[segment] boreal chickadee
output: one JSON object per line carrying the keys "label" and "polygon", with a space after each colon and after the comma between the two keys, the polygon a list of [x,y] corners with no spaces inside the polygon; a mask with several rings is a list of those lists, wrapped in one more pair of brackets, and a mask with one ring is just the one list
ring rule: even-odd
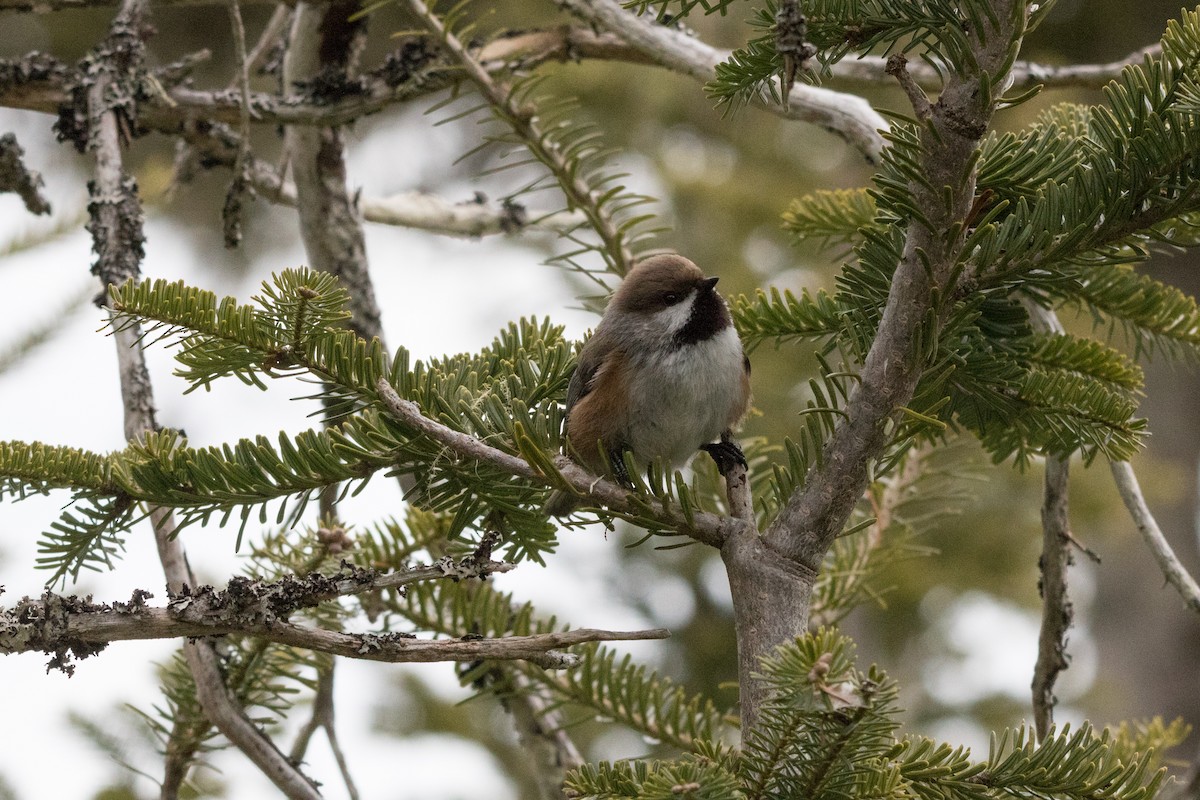
{"label": "boreal chickadee", "polygon": [[[628,450],[640,467],[657,458],[678,466],[700,448],[710,452],[723,473],[735,462],[746,463],[740,449],[732,439],[732,430],[748,409],[750,367],[724,299],[714,289],[719,278],[707,276],[692,262],[674,253],[650,257],[635,264],[609,302],[599,325],[580,352],[577,369],[569,384],[566,405],[566,428],[569,450],[580,462],[596,473],[604,472],[606,456],[617,479],[629,484],[622,455]],[[559,517],[570,512],[577,503],[575,496],[555,490],[545,506],[546,512]]]}

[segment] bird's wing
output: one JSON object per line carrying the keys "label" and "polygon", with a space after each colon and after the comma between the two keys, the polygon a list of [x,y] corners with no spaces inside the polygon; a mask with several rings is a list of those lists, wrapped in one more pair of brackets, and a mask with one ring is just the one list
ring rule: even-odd
{"label": "bird's wing", "polygon": [[603,331],[598,329],[581,350],[576,369],[569,383],[566,401],[566,412],[569,416],[572,407],[593,389],[596,378],[612,349],[607,336],[605,336]]}

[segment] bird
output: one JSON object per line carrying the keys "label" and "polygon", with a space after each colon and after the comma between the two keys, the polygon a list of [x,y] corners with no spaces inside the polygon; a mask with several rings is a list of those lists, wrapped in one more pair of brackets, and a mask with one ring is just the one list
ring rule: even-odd
{"label": "bird", "polygon": [[[592,471],[602,475],[611,467],[613,478],[631,487],[623,456],[628,451],[639,468],[658,458],[679,467],[697,450],[709,451],[723,475],[736,463],[746,466],[744,456],[732,433],[747,411],[750,400],[750,365],[725,301],[716,290],[717,277],[708,277],[695,263],[677,254],[659,254],[636,262],[608,303],[598,327],[580,350],[576,369],[568,385],[565,409],[567,452]],[[575,508],[579,498],[561,489],[551,493],[544,509],[552,516],[564,516]]]}

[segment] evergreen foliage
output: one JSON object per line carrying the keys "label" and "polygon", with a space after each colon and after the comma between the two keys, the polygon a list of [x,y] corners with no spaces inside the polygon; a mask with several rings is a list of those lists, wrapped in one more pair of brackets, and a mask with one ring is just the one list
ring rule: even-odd
{"label": "evergreen foliage", "polygon": [[[896,736],[899,726],[895,684],[877,667],[862,671],[855,666],[853,648],[846,638],[826,628],[782,646],[763,663],[761,676],[773,690],[758,733],[738,751],[726,750],[695,753],[676,760],[603,763],[585,766],[569,775],[566,786],[580,798],[735,798],[761,800],[768,798],[913,798],[949,800],[1019,797],[1071,800],[1087,798],[1153,798],[1164,776],[1152,754],[1127,750],[1128,733],[1096,732],[1086,724],[1074,733],[1066,726],[1038,744],[1026,728],[1003,731],[994,737],[986,761],[973,761],[969,752],[925,739]],[[1149,738],[1165,743],[1173,738],[1158,721],[1148,726]]]}
{"label": "evergreen foliage", "polygon": [[[564,399],[576,352],[559,327],[543,319],[514,321],[480,352],[415,362],[402,347],[393,354],[345,329],[347,294],[330,275],[301,269],[281,271],[248,305],[186,284],[144,280],[112,289],[113,327],[141,325],[144,339],[172,346],[189,392],[230,377],[265,390],[274,380],[298,378],[312,385],[331,425],[322,429],[194,449],[178,431],[160,430],[108,455],[21,441],[0,443],[0,500],[68,489],[72,503],[42,539],[40,563],[56,582],[113,565],[129,528],[153,507],[174,509],[179,525],[277,525],[251,548],[246,574],[269,578],[331,568],[336,556],[298,529],[302,513],[322,492],[354,493],[377,475],[412,477],[405,517],[356,528],[357,556],[380,568],[496,547],[504,559],[541,563],[557,545],[558,528],[540,512],[549,488],[561,482],[550,457],[560,449]],[[1200,310],[1191,298],[1133,270],[1153,249],[1200,244],[1200,12],[1187,12],[1166,31],[1161,54],[1129,68],[1106,90],[1106,105],[1052,108],[1025,130],[988,137],[978,155],[976,207],[963,227],[935,233],[962,244],[953,282],[922,320],[915,347],[924,369],[913,399],[887,422],[885,450],[870,467],[871,489],[828,555],[814,595],[813,618],[834,622],[857,604],[878,599],[877,565],[923,552],[914,539],[928,519],[882,501],[890,490],[902,499],[921,477],[903,471],[926,448],[944,447],[959,431],[976,437],[992,459],[1022,465],[1039,456],[1126,459],[1138,450],[1148,428],[1135,414],[1144,379],[1135,359],[1159,352],[1188,358],[1200,353]],[[760,666],[771,697],[740,750],[731,747],[738,723],[714,702],[604,646],[585,647],[575,670],[553,673],[525,665],[469,664],[459,677],[485,691],[494,669],[518,670],[577,718],[613,720],[678,753],[678,758],[584,765],[567,782],[578,796],[640,798],[1151,798],[1163,778],[1151,749],[1176,743],[1183,731],[1160,722],[1115,733],[1062,729],[1037,744],[1024,728],[1000,733],[982,762],[960,748],[900,734],[895,684],[879,669],[858,670],[849,641],[825,627],[781,647]],[[843,251],[847,259],[833,292],[764,292],[730,299],[735,323],[748,347],[804,343],[817,353],[804,409],[790,439],[746,442],[758,522],[765,527],[827,456],[827,444],[850,402],[882,316],[909,225],[933,227],[913,188],[933,189],[921,169],[921,122],[898,118],[871,188],[817,194],[794,201],[782,220],[790,235]],[[484,142],[522,148],[548,172],[506,199],[555,183],[593,230],[567,234],[572,249],[555,260],[604,282],[627,271],[652,219],[639,213],[647,198],[625,191],[594,131],[573,121],[573,106],[551,99],[537,79],[492,80],[460,42],[471,31],[460,6],[442,17],[415,1],[414,10],[458,63],[504,129]],[[1000,90],[998,75],[979,74],[965,30],[981,28],[992,7],[982,0],[812,0],[805,9],[819,70],[851,54],[905,52],[976,80],[985,98]],[[392,630],[450,637],[523,635],[560,629],[563,624],[487,584],[433,582],[338,601],[308,612],[310,624],[336,627],[361,614]],[[321,656],[248,638],[229,637],[225,668],[233,695],[264,724],[283,716],[326,663]],[[626,519],[652,535],[686,542],[687,527],[663,522],[662,503],[677,503],[688,521],[699,511],[722,512],[726,500],[713,466],[699,462],[690,478],[658,465],[630,472],[640,497],[631,511],[587,510],[566,525]],[[775,5],[768,1],[751,22],[755,37],[719,68],[709,94],[726,108],[774,92],[784,62],[775,48]],[[163,668],[164,699],[146,718],[168,751],[190,764],[215,745],[181,659]],[[526,460],[544,480],[528,481],[460,456],[391,416],[375,388],[381,378],[437,422]],[[1030,311],[1037,306],[1089,314],[1103,338],[1035,330]],[[728,11],[724,0],[643,0],[632,5],[657,15]],[[600,270],[584,263],[588,253],[603,256]]]}

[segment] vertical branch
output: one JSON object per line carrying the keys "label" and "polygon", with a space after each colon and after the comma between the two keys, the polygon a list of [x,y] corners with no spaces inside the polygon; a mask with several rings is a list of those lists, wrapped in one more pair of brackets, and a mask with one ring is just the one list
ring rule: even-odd
{"label": "vertical branch", "polygon": [[1049,455],[1046,460],[1046,470],[1044,482],[1044,500],[1042,508],[1043,548],[1039,563],[1041,571],[1039,586],[1043,602],[1043,611],[1038,643],[1038,652],[1032,683],[1032,697],[1035,728],[1039,740],[1044,740],[1053,724],[1053,710],[1056,700],[1053,691],[1057,676],[1070,665],[1066,653],[1066,634],[1072,622],[1073,610],[1067,594],[1067,569],[1071,563],[1068,506],[1069,460]]}
{"label": "vertical branch", "polygon": [[[1015,0],[995,0],[991,20],[969,33],[973,62],[948,76],[940,99],[927,109],[917,99],[919,149],[908,191],[923,217],[908,222],[901,258],[894,273],[878,329],[860,371],[860,379],[818,462],[759,540],[735,533],[722,549],[732,585],[738,644],[743,737],[755,727],[766,690],[756,677],[759,660],[780,644],[806,632],[811,607],[812,584],[826,554],[870,482],[870,467],[887,446],[896,414],[911,400],[928,359],[928,344],[940,334],[940,298],[951,295],[975,193],[978,148],[990,125],[999,91],[1026,29],[1027,5]],[[904,64],[897,61],[894,72],[904,85]],[[805,585],[788,587],[789,579]],[[775,595],[774,603],[764,593]]]}
{"label": "vertical branch", "polygon": [[[343,134],[341,128],[296,125],[286,128],[285,141],[295,183],[301,235],[310,267],[333,274],[350,294],[351,329],[364,339],[382,338],[380,313],[369,274],[360,214],[347,187]],[[359,3],[342,0],[330,3],[304,1],[297,4],[283,64],[284,91],[297,92],[320,81],[325,85],[347,80],[365,40],[365,18],[351,19],[360,9]]]}
{"label": "vertical branch", "polygon": [[337,662],[336,657],[330,657],[329,662],[318,669],[317,685],[313,700],[313,709],[311,718],[302,728],[290,753],[290,758],[293,763],[300,763],[304,760],[312,735],[319,729],[324,730],[347,791],[347,795],[350,800],[359,800],[360,796],[351,774],[336,732],[334,696],[334,679]]}
{"label": "vertical branch", "polygon": [[247,165],[250,143],[250,128],[251,108],[249,78],[249,66],[246,45],[245,29],[238,0],[228,0],[228,8],[233,34],[238,74],[236,79],[241,95],[239,122],[240,143],[233,168],[233,176],[226,194],[223,210],[224,241],[227,248],[236,248],[242,240],[242,203],[248,187]]}
{"label": "vertical branch", "polygon": [[[342,128],[293,125],[285,130],[286,151],[291,164],[296,191],[300,231],[310,267],[335,275],[349,294],[350,328],[364,340],[383,339],[380,313],[368,269],[363,228],[357,205],[347,186],[344,141]],[[282,68],[284,92],[300,92],[304,86],[336,86],[347,81],[365,41],[366,16],[352,19],[359,8],[358,3],[341,0],[334,2],[300,2],[295,9]],[[319,506],[322,519],[334,519],[337,486],[321,492]]]}
{"label": "vertical branch", "polygon": [[[93,268],[106,288],[139,277],[144,250],[143,220],[136,182],[123,168],[122,144],[135,128],[136,108],[131,78],[143,67],[144,47],[141,36],[145,10],[144,0],[125,0],[111,27],[110,34],[85,61],[81,70],[86,83],[81,87],[86,106],[86,147],[93,155],[95,166],[89,205],[89,228],[97,258]],[[314,788],[238,709],[223,682],[219,660],[210,643],[194,641],[185,643],[183,650],[197,687],[197,696],[207,717],[292,799],[314,800],[320,796]],[[115,326],[126,438],[133,440],[157,428],[152,388],[137,326]],[[170,592],[176,592],[192,580],[170,511],[156,507],[150,510],[158,549]],[[168,759],[162,797],[173,797],[184,775],[179,763]]]}
{"label": "vertical branch", "polygon": [[564,720],[553,702],[531,681],[517,669],[509,667],[498,667],[502,683],[496,687],[504,706],[512,716],[520,743],[529,755],[528,765],[537,784],[541,800],[566,800],[563,784],[567,772],[582,765],[585,761],[564,729]]}

